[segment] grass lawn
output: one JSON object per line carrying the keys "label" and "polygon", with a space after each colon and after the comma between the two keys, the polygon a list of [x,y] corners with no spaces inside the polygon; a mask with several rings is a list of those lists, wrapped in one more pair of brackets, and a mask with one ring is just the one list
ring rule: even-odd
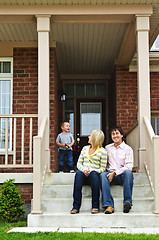
{"label": "grass lawn", "polygon": [[7,233],[6,231],[14,227],[22,227],[26,226],[26,222],[10,223],[6,223],[0,222],[0,239],[3,240],[28,240],[32,239],[37,240],[41,239],[50,240],[54,239],[59,240],[63,239],[66,240],[78,239],[78,240],[82,239],[83,240],[123,240],[121,239],[130,240],[150,240],[159,239],[159,234],[155,235],[153,234],[149,235],[143,234],[130,234],[114,233],[116,234],[108,233],[63,233],[53,232],[39,233],[41,232],[35,233]]}

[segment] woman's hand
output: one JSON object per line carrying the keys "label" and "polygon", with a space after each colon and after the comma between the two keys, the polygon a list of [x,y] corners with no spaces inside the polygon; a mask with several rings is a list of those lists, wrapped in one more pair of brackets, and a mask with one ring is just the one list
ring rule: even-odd
{"label": "woman's hand", "polygon": [[90,174],[90,170],[84,170],[84,173],[87,178]]}
{"label": "woman's hand", "polygon": [[113,179],[116,174],[115,172],[112,172],[107,175],[109,179],[109,180],[111,183]]}

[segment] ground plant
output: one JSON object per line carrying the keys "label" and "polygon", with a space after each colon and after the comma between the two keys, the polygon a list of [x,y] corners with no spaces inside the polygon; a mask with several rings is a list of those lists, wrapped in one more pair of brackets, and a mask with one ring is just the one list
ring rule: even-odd
{"label": "ground plant", "polygon": [[10,180],[6,180],[1,187],[0,204],[0,219],[5,220],[3,221],[10,222],[17,221],[24,215],[25,211],[22,205],[23,205],[24,202],[21,199],[21,195],[14,183],[15,180],[13,179],[8,179]]}

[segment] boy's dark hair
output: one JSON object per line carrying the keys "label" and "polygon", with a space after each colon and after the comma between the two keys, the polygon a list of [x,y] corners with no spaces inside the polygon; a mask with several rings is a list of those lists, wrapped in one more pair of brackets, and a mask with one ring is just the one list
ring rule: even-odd
{"label": "boy's dark hair", "polygon": [[60,125],[60,127],[64,127],[63,126],[65,122],[70,123],[67,121],[62,121]]}
{"label": "boy's dark hair", "polygon": [[111,133],[116,130],[118,130],[122,136],[123,135],[124,135],[123,129],[122,128],[118,126],[115,126],[111,128],[110,133]]}

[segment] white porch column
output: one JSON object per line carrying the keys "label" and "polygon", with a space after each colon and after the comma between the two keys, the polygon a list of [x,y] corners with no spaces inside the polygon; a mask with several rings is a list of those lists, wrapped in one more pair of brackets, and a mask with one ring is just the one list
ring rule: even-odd
{"label": "white porch column", "polygon": [[138,114],[139,134],[139,171],[141,172],[145,171],[144,167],[145,155],[145,142],[143,117],[146,116],[150,119],[150,83],[149,62],[149,16],[136,16],[136,21],[137,41],[137,68],[138,94]]}
{"label": "white porch column", "polygon": [[49,96],[50,86],[49,88],[50,82],[50,75],[49,71],[50,67],[49,58],[49,42],[50,22],[50,15],[37,15],[37,22],[38,42],[38,129],[39,129],[42,117],[47,117],[48,125],[48,140],[47,138],[48,146],[48,150],[49,148]]}

